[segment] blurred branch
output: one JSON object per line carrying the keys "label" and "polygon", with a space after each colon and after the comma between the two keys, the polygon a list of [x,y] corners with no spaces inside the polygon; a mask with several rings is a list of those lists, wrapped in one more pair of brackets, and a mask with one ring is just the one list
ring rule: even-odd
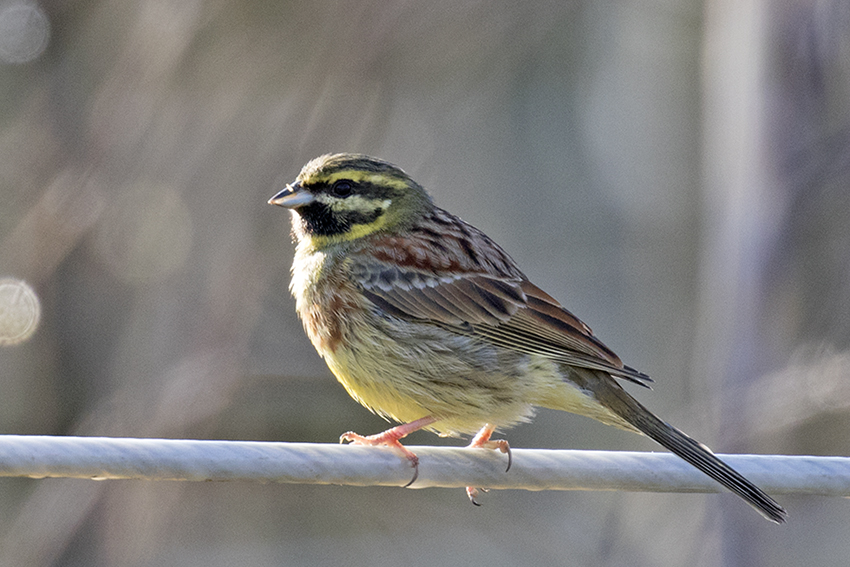
{"label": "blurred branch", "polygon": [[[762,435],[779,431],[786,432],[804,422],[829,412],[850,410],[850,384],[846,378],[850,373],[850,351],[832,352],[827,349],[810,346],[797,349],[784,369],[761,377],[744,393],[751,411],[747,418],[753,434]],[[765,397],[769,397],[770,403],[762,402]]]}
{"label": "blurred branch", "polygon": [[[737,443],[759,445],[767,436],[787,436],[802,424],[826,415],[850,411],[850,381],[846,380],[850,373],[850,351],[836,351],[827,347],[815,345],[804,345],[794,350],[786,366],[774,372],[761,375],[744,384],[733,384],[728,387],[729,395],[742,401],[747,409],[735,418],[739,424],[744,422],[746,434],[738,436]],[[670,410],[664,414],[674,424],[712,423],[713,418],[710,410],[705,403],[693,402]],[[704,431],[695,431],[701,438],[710,436]]]}
{"label": "blurred branch", "polygon": [[98,219],[104,206],[103,189],[90,173],[67,170],[59,173],[38,200],[18,222],[10,234],[0,241],[0,263],[6,273],[21,277],[37,285],[51,277],[56,269]]}
{"label": "blurred branch", "polygon": [[[323,444],[149,439],[88,437],[10,436],[0,436],[0,476],[106,479],[221,481],[227,480],[367,486],[405,486],[413,475],[407,460],[387,449]],[[505,473],[506,459],[501,453],[457,448],[411,446],[420,459],[419,475],[412,488],[482,486],[497,489],[555,490],[618,490],[660,492],[721,492],[719,485],[672,454],[660,453],[513,449],[513,467]],[[724,460],[770,492],[850,496],[850,457],[720,455]]]}

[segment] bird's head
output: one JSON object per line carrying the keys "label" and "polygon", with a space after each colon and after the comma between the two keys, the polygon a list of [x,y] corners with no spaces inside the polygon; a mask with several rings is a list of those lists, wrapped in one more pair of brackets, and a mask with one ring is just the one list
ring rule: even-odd
{"label": "bird's head", "polygon": [[412,226],[434,207],[424,189],[399,168],[387,162],[364,155],[344,153],[320,156],[305,165],[295,181],[270,199],[269,203],[285,207],[293,211],[293,229],[299,242],[307,239],[314,248],[319,249],[335,244],[357,240],[379,232],[396,233]]}

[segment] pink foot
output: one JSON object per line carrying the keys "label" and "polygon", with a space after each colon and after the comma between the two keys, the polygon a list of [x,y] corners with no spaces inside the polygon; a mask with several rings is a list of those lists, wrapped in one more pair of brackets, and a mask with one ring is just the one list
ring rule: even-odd
{"label": "pink foot", "polygon": [[400,425],[375,435],[363,436],[351,431],[341,435],[340,444],[347,441],[355,445],[378,446],[387,446],[401,453],[401,455],[409,461],[414,469],[413,477],[404,487],[409,487],[417,480],[419,472],[419,459],[417,455],[402,445],[399,440],[411,433],[435,422],[435,418],[428,416],[406,424]]}
{"label": "pink foot", "polygon": [[[487,423],[475,436],[467,447],[468,448],[497,449],[508,456],[508,463],[506,468],[506,472],[510,469],[512,462],[512,456],[509,444],[506,440],[502,439],[498,440],[491,440],[490,438],[496,427]],[[480,490],[486,492],[486,490],[480,489],[473,487],[466,487],[467,496],[474,505],[480,506],[476,498],[480,495]]]}

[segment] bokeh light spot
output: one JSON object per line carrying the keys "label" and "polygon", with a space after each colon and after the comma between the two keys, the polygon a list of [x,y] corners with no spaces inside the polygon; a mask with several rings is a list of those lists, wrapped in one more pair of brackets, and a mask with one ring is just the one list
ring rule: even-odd
{"label": "bokeh light spot", "polygon": [[4,63],[20,64],[29,62],[40,56],[48,45],[50,33],[50,27],[48,18],[39,6],[33,2],[21,1],[8,1],[0,3],[0,60]]}
{"label": "bokeh light spot", "polygon": [[22,280],[11,278],[2,278],[0,282],[0,345],[14,345],[25,341],[33,335],[40,319],[40,303],[37,296],[32,288]]}

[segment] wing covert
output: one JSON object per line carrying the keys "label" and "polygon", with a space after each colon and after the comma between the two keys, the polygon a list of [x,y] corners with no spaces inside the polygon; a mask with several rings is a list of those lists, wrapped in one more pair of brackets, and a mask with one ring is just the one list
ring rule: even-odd
{"label": "wing covert", "polygon": [[434,324],[456,333],[479,338],[519,352],[543,356],[564,364],[603,371],[645,386],[652,381],[648,376],[624,365],[616,355],[594,336],[591,329],[554,299],[529,281],[505,252],[481,232],[441,209],[436,209],[427,228],[421,228],[411,237],[387,236],[373,240],[368,250],[348,257],[351,277],[370,301],[392,316]]}

